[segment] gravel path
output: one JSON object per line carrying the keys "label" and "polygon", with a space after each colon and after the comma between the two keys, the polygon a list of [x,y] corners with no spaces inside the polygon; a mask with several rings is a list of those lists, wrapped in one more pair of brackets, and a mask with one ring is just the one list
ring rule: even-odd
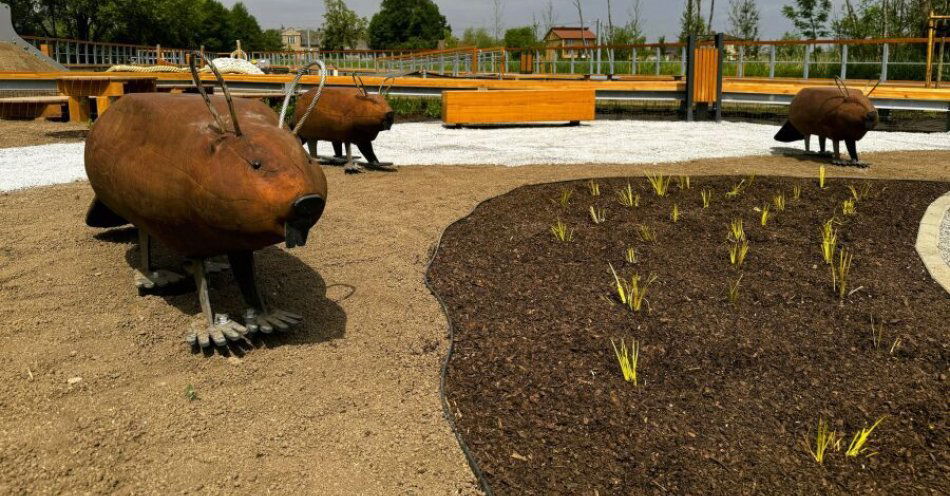
{"label": "gravel path", "polygon": [[[745,123],[697,123],[642,121],[596,121],[576,127],[556,126],[446,129],[437,123],[408,123],[396,125],[392,131],[382,133],[374,145],[380,159],[402,165],[500,165],[515,166],[533,164],[651,164],[709,158],[766,155],[777,153],[801,153],[801,143],[787,145],[773,140],[777,126]],[[64,183],[84,178],[82,143],[0,149],[0,192],[40,185]],[[950,133],[927,133],[871,132],[859,145],[859,152],[910,150],[950,150]],[[319,151],[327,154],[330,145],[324,143]]]}

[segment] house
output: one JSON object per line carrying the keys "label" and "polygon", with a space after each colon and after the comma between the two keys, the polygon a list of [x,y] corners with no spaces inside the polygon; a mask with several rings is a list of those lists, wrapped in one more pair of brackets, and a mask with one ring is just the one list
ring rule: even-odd
{"label": "house", "polygon": [[281,37],[284,50],[293,51],[298,51],[302,49],[302,33],[298,30],[294,28],[288,28],[281,31]]}
{"label": "house", "polygon": [[582,47],[596,44],[596,35],[586,27],[552,27],[543,38],[546,49],[546,57],[548,60],[561,59],[586,58],[587,54],[583,49],[563,50],[556,50],[557,48],[574,47]]}

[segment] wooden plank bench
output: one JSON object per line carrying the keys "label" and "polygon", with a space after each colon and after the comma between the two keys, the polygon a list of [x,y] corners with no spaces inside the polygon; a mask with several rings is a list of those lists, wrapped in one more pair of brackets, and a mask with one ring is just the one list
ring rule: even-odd
{"label": "wooden plank bench", "polygon": [[578,123],[595,119],[595,89],[567,89],[565,90],[509,90],[487,91],[446,91],[442,93],[442,111],[443,123],[448,126],[479,124],[500,124],[523,123],[562,122]]}
{"label": "wooden plank bench", "polygon": [[101,115],[106,111],[113,100],[127,93],[146,92],[155,92],[157,77],[153,75],[143,76],[138,75],[134,76],[69,75],[55,78],[59,92],[69,98],[70,122],[85,122],[90,120],[90,113],[89,98],[96,100],[98,114]]}
{"label": "wooden plank bench", "polygon": [[23,97],[12,97],[0,98],[0,119],[9,120],[31,120],[43,117],[51,117],[60,112],[62,105],[68,104],[68,97],[62,96],[25,96]]}

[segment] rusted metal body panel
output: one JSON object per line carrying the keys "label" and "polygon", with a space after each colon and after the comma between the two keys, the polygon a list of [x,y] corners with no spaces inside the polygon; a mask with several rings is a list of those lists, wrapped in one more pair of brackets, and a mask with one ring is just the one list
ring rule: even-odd
{"label": "rusted metal body panel", "polygon": [[[86,171],[98,202],[122,218],[134,224],[184,256],[198,258],[233,252],[256,250],[283,241],[287,222],[293,220],[295,200],[313,194],[326,199],[327,185],[320,167],[311,162],[294,135],[277,127],[277,115],[264,104],[254,100],[236,98],[234,105],[242,133],[223,132],[198,94],[131,94],[122,97],[98,120],[89,135],[85,152]],[[219,115],[229,116],[225,98],[217,96],[210,98]],[[226,124],[231,129],[230,117],[224,117]]]}
{"label": "rusted metal body panel", "polygon": [[850,140],[857,141],[878,124],[878,113],[873,105],[861,90],[847,88],[847,97],[842,89],[831,87],[803,88],[795,97],[789,106],[789,122],[802,135],[815,135],[835,140]]}
{"label": "rusted metal body panel", "polygon": [[[299,132],[302,139],[340,142],[347,143],[369,143],[376,139],[379,132],[390,129],[393,123],[393,111],[383,96],[376,94],[366,94],[358,88],[334,88],[324,88],[313,112],[303,124]],[[293,122],[300,122],[304,112],[316,94],[316,90],[311,90],[300,96],[296,105]]]}

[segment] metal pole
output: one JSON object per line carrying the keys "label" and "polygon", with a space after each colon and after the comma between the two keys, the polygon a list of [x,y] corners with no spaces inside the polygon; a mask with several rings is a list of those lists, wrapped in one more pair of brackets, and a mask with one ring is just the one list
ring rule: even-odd
{"label": "metal pole", "polygon": [[744,64],[745,46],[738,46],[738,59],[737,77],[744,77]]}
{"label": "metal pole", "polygon": [[848,52],[848,45],[844,44],[841,47],[841,60],[840,77],[843,81],[847,79],[847,74]]}
{"label": "metal pole", "polygon": [[637,48],[633,47],[631,51],[631,74],[636,76],[637,72]]}
{"label": "metal pole", "polygon": [[722,95],[723,81],[724,38],[723,33],[718,33],[715,38],[715,41],[717,53],[717,79],[716,92],[715,115],[714,117],[716,122],[721,122],[722,118],[722,107],[723,99]]}
{"label": "metal pole", "polygon": [[803,78],[808,80],[809,76],[809,69],[810,61],[811,45],[806,45],[805,48],[804,64],[803,71]]}
{"label": "metal pole", "polygon": [[661,71],[661,47],[657,46],[655,50],[656,59],[655,64],[655,73],[656,75],[660,75]]}
{"label": "metal pole", "polygon": [[686,93],[684,101],[686,121],[694,121],[693,109],[694,101],[693,96],[695,85],[695,63],[694,58],[696,38],[694,34],[690,34],[687,39],[686,52]]}
{"label": "metal pole", "polygon": [[774,79],[775,75],[776,61],[776,46],[771,44],[770,49],[769,75],[769,79]]}
{"label": "metal pole", "polygon": [[889,45],[885,43],[882,50],[882,56],[881,75],[880,77],[882,82],[887,81],[888,70],[889,54]]}
{"label": "metal pole", "polygon": [[687,72],[687,47],[685,46],[681,48],[681,74],[685,75]]}

